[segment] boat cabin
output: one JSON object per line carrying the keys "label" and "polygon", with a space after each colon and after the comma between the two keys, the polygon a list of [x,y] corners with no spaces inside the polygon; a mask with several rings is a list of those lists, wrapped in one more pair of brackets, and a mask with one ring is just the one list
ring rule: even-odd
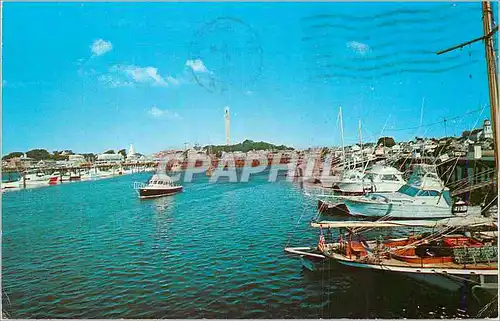
{"label": "boat cabin", "polygon": [[395,168],[387,166],[376,165],[365,174],[363,178],[366,181],[372,182],[391,181],[405,183],[405,181],[403,177],[403,173],[402,173]]}
{"label": "boat cabin", "polygon": [[161,186],[173,186],[175,185],[173,181],[169,176],[165,175],[161,176],[157,175],[153,175],[148,182],[147,185],[152,186],[150,185]]}

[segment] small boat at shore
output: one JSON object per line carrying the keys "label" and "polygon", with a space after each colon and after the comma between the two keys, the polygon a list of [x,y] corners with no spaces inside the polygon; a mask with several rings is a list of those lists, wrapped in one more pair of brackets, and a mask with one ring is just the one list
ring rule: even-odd
{"label": "small boat at shore", "polygon": [[182,185],[177,185],[169,176],[164,174],[162,175],[154,174],[149,180],[146,184],[135,182],[134,187],[138,193],[140,198],[152,198],[166,196],[175,194],[182,191],[183,189]]}

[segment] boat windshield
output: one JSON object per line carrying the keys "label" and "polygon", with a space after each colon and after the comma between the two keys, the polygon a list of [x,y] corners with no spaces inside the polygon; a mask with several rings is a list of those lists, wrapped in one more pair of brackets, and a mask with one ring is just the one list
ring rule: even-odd
{"label": "boat windshield", "polygon": [[422,190],[419,194],[419,196],[439,196],[440,192],[435,190]]}
{"label": "boat windshield", "polygon": [[396,175],[392,174],[386,174],[382,175],[382,180],[387,181],[398,181],[398,177]]}
{"label": "boat windshield", "polygon": [[377,174],[371,173],[366,173],[364,177],[366,180],[373,181],[376,175]]}
{"label": "boat windshield", "polygon": [[450,194],[451,193],[447,190],[443,192],[442,195],[448,205],[451,206],[452,204],[452,200]]}
{"label": "boat windshield", "polygon": [[404,185],[397,191],[400,193],[414,197],[417,195],[420,190],[419,189],[414,187],[410,185]]}

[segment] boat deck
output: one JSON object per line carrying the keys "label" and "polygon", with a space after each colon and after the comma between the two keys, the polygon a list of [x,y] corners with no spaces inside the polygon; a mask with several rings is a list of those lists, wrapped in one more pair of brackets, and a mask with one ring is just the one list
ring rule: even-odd
{"label": "boat deck", "polygon": [[381,270],[416,273],[436,273],[468,275],[478,274],[479,275],[498,275],[498,262],[471,264],[458,264],[454,262],[449,262],[429,264],[422,264],[405,262],[393,258],[376,261],[374,259],[360,258],[350,258],[342,254],[330,252],[327,256],[335,260],[344,265]]}
{"label": "boat deck", "polygon": [[406,262],[391,258],[392,259],[383,259],[380,264],[382,265],[400,267],[414,267],[412,268],[418,267],[444,269],[476,269],[480,270],[493,269],[497,270],[498,266],[497,262],[492,262],[489,264],[485,263],[471,264],[458,264],[454,262],[447,262],[431,264],[424,264],[412,263]]}

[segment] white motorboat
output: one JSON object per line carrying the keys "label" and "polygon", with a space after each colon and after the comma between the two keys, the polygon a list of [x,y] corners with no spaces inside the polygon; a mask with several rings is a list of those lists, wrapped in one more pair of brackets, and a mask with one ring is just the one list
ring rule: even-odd
{"label": "white motorboat", "polygon": [[52,184],[56,184],[59,178],[59,176],[53,175],[48,175],[40,172],[36,172],[30,171],[32,172],[27,172],[24,174],[24,178],[21,177],[20,181],[20,187],[24,187],[25,184],[28,187],[33,187],[47,185]]}
{"label": "white motorboat", "polygon": [[363,174],[362,170],[358,169],[352,169],[350,170],[346,170],[340,174],[328,175],[323,175],[319,177],[322,187],[327,188],[332,188],[342,182],[346,183],[351,182],[359,183],[363,178]]}
{"label": "white motorboat", "polygon": [[182,185],[177,185],[168,175],[164,174],[154,174],[149,180],[146,184],[135,182],[134,187],[138,193],[140,198],[151,198],[172,195],[182,191],[183,189]]}
{"label": "white motorboat", "polygon": [[2,182],[1,187],[2,185],[2,190],[13,189],[19,188],[23,185],[22,184],[20,180],[9,180],[11,181]]}
{"label": "white motorboat", "polygon": [[361,196],[344,198],[344,203],[347,207],[351,215],[373,217],[410,218],[446,218],[458,215],[480,215],[480,207],[475,207],[459,206],[458,211],[453,211],[453,205],[449,190],[437,175],[436,167],[431,165],[415,165],[414,171],[407,184],[403,185],[397,192],[389,193],[371,193]]}
{"label": "white motorboat", "polygon": [[361,195],[367,192],[394,192],[399,190],[406,182],[403,177],[403,174],[394,167],[382,165],[374,165],[360,180],[359,175],[353,175],[347,180],[343,180],[334,185],[334,189],[342,194],[353,195]]}

